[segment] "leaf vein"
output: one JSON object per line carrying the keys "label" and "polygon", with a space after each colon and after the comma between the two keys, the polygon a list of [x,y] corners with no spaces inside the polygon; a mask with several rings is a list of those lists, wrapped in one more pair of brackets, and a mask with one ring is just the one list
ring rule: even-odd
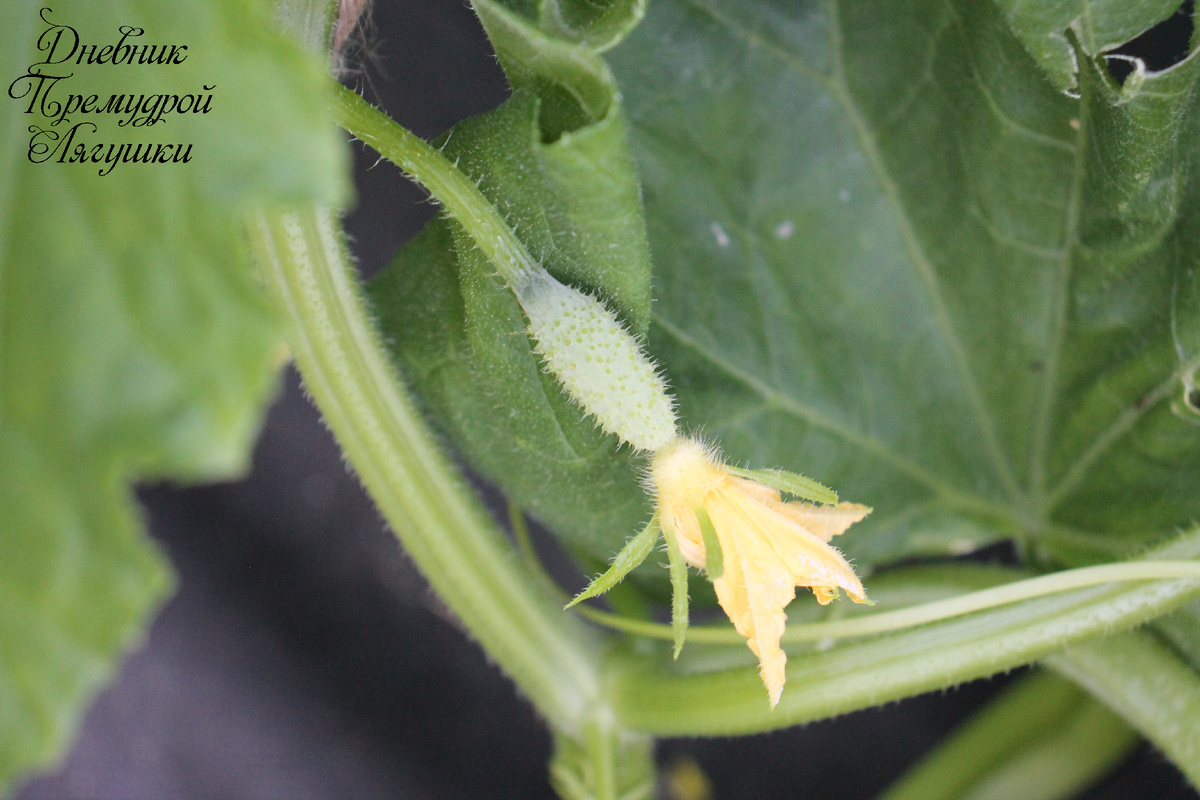
{"label": "leaf vein", "polygon": [[888,172],[877,143],[851,93],[844,74],[844,57],[837,0],[830,0],[832,22],[830,26],[831,46],[834,53],[834,79],[830,86],[833,94],[843,108],[859,140],[859,146],[871,167],[886,201],[894,216],[908,256],[926,289],[938,326],[951,353],[965,392],[982,434],[986,450],[998,476],[1015,501],[1022,494],[1000,447],[995,425],[984,403],[977,379],[968,362],[964,345],[950,315],[934,265],[922,246],[894,181]]}
{"label": "leaf vein", "polygon": [[1075,153],[1071,182],[1065,213],[1062,249],[1055,286],[1055,303],[1050,332],[1051,337],[1044,365],[1043,378],[1036,406],[1030,451],[1029,481],[1034,500],[1033,508],[1044,522],[1048,505],[1046,496],[1047,466],[1052,417],[1059,398],[1061,358],[1065,347],[1070,303],[1070,291],[1074,269],[1075,250],[1078,245],[1083,185],[1086,168],[1089,98],[1086,82],[1082,81],[1079,113],[1080,127]]}
{"label": "leaf vein", "polygon": [[953,486],[921,465],[899,454],[878,438],[852,429],[812,407],[776,389],[705,346],[656,311],[653,316],[653,324],[659,331],[668,335],[678,343],[704,357],[710,364],[747,389],[756,394],[769,406],[823,431],[880,459],[901,473],[922,484],[954,506],[1007,517],[1012,515],[1008,508],[972,494]]}
{"label": "leaf vein", "polygon": [[1111,423],[1075,461],[1059,482],[1047,493],[1044,505],[1047,516],[1065,497],[1079,485],[1096,462],[1150,410],[1165,400],[1186,376],[1200,371],[1200,352],[1182,363],[1168,378],[1156,386],[1145,397],[1144,401],[1130,406]]}
{"label": "leaf vein", "polygon": [[971,203],[967,208],[968,213],[979,222],[982,228],[997,245],[1010,248],[1019,252],[1038,258],[1049,260],[1059,260],[1062,255],[1062,247],[1049,247],[1018,238],[1004,231],[994,222],[987,215],[976,203]]}

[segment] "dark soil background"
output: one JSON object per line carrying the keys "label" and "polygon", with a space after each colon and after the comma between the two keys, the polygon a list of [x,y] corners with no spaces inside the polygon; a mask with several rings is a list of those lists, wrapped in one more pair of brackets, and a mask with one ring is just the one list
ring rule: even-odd
{"label": "dark soil background", "polygon": [[[551,739],[527,703],[442,609],[341,461],[339,452],[289,370],[257,446],[252,475],[240,483],[192,489],[153,486],[140,492],[150,528],[180,575],[179,591],[155,620],[143,649],[128,658],[113,686],[98,697],[61,768],[28,782],[18,800],[224,800],[553,798],[545,774]],[[664,766],[697,761],[721,800],[827,797],[850,800],[871,798],[1004,682],[1002,678],[770,735],[720,740],[663,741],[658,754]],[[507,86],[475,18],[462,0],[379,0],[369,31],[370,57],[361,61],[368,95],[416,132],[428,138],[503,101]],[[346,220],[362,268],[371,275],[432,216],[432,209],[396,169],[355,145],[359,203]],[[1144,745],[1088,800],[1183,800],[1197,797],[1171,765]]]}

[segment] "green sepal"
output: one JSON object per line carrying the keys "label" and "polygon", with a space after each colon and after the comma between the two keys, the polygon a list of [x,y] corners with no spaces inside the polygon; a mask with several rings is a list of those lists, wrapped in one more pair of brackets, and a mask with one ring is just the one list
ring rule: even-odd
{"label": "green sepal", "polygon": [[616,585],[631,571],[642,563],[650,554],[661,533],[658,518],[656,513],[639,534],[628,541],[614,559],[609,569],[604,573],[596,578],[570,602],[563,609],[569,609],[583,600],[605,593]]}
{"label": "green sepal", "polygon": [[672,609],[673,657],[678,658],[683,646],[688,625],[688,585],[687,566],[683,559],[674,528],[668,520],[661,525],[667,548],[672,589]]}
{"label": "green sepal", "polygon": [[706,572],[710,582],[719,578],[723,575],[723,556],[719,540],[714,527],[708,514],[703,508],[699,508],[694,510],[698,519],[706,554]]}
{"label": "green sepal", "polygon": [[811,479],[799,474],[779,469],[747,470],[730,466],[729,471],[739,477],[758,482],[784,493],[810,501],[825,504],[838,504],[838,496],[835,491]]}

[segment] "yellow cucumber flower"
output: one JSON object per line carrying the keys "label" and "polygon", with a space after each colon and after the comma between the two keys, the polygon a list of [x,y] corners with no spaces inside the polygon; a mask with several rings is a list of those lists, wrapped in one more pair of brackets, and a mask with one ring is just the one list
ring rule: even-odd
{"label": "yellow cucumber flower", "polygon": [[[681,649],[687,624],[687,564],[705,570],[713,582],[719,602],[759,660],[772,707],[778,702],[784,683],[786,657],[779,644],[787,620],[783,609],[795,598],[795,586],[809,586],[820,603],[827,604],[843,589],[855,603],[867,602],[861,583],[844,557],[828,541],[871,512],[866,506],[838,502],[835,493],[801,476],[779,471],[747,471],[731,467],[697,441],[678,435],[673,401],[661,376],[638,342],[600,300],[561,283],[539,267],[530,267],[510,280],[529,321],[529,329],[548,368],[559,378],[569,395],[593,416],[600,425],[640,451],[652,453],[649,481],[659,509],[653,520],[616,557],[611,568],[587,587],[569,606],[608,590],[648,556],[661,533],[667,542],[674,596],[672,610],[676,657]],[[782,501],[780,491],[823,504]]]}
{"label": "yellow cucumber flower", "polygon": [[[856,504],[818,505],[802,502],[783,502],[778,490],[741,476],[720,461],[716,454],[694,440],[678,437],[653,455],[650,477],[657,500],[659,522],[669,538],[673,533],[683,558],[694,567],[708,570],[721,606],[760,661],[761,673],[772,706],[778,703],[785,680],[786,656],[779,644],[786,622],[785,607],[794,599],[796,586],[810,587],[820,604],[828,604],[842,588],[855,603],[867,603],[863,586],[844,556],[827,542],[870,513],[870,508]],[[719,552],[713,553],[714,538]]]}

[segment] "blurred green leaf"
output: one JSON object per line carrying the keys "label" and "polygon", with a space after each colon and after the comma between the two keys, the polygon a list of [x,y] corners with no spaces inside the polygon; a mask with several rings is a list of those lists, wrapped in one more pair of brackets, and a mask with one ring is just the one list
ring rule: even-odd
{"label": "blurred green leaf", "polygon": [[[64,63],[42,71],[63,76],[50,100],[96,93],[101,108],[112,95],[212,94],[210,112],[170,115],[154,126],[118,125],[119,116],[74,112],[57,127],[33,108],[18,82],[0,103],[3,177],[0,186],[0,624],[0,786],[20,772],[50,762],[70,737],[85,703],[114,668],[172,584],[162,555],[144,535],[127,484],[136,479],[204,480],[237,475],[247,468],[249,450],[283,356],[278,327],[250,270],[241,223],[254,206],[339,201],[345,192],[343,147],[325,112],[324,65],[274,33],[264,6],[251,0],[213,0],[182,5],[150,0],[115,5],[68,0],[45,12],[45,20],[77,30],[82,44],[116,45],[122,25],[145,29],[127,43],[188,46],[184,62],[170,65]],[[27,158],[30,126],[61,135],[80,123],[73,144],[191,143],[190,163],[116,165],[102,176],[103,164],[33,163]],[[47,24],[39,18],[40,3],[5,4],[0,34],[6,85],[46,56],[34,48]]]}
{"label": "blurred green leaf", "polygon": [[994,0],[1017,37],[1058,88],[1066,91],[1077,85],[1078,59],[1065,32],[1069,29],[1077,36],[1088,54],[1093,55],[1116,48],[1173,14],[1181,5],[1175,0],[1142,0],[1136,3],[1125,0]]}

